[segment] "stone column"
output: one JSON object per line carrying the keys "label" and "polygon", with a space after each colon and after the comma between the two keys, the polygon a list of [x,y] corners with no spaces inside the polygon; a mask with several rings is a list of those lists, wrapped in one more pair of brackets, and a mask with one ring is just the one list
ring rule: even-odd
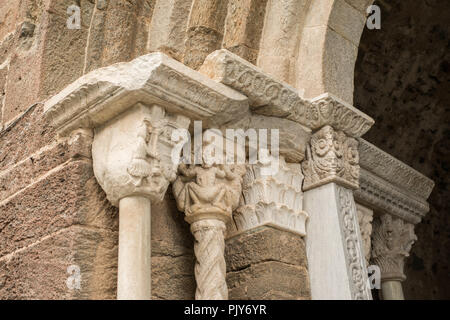
{"label": "stone column", "polygon": [[372,262],[380,267],[381,275],[381,292],[383,300],[404,300],[401,282],[407,279],[403,271],[405,258],[409,256],[410,248],[417,239],[414,233],[414,225],[406,222],[400,218],[395,217],[389,214],[384,214],[374,220],[373,224],[372,247]]}
{"label": "stone column", "polygon": [[117,295],[118,299],[151,299],[151,243],[150,226],[151,203],[162,200],[170,182],[175,181],[177,164],[173,163],[171,157],[172,150],[175,144],[171,140],[171,134],[174,129],[186,128],[191,121],[184,116],[167,113],[164,108],[157,105],[150,106],[138,104],[122,116],[110,122],[103,127],[96,130],[92,147],[93,152],[94,172],[99,183],[105,191],[111,203],[119,207],[119,247],[118,270],[118,284]]}
{"label": "stone column", "polygon": [[371,299],[371,294],[368,283],[363,247],[352,190],[358,187],[359,174],[357,140],[348,136],[342,131],[335,130],[330,125],[326,125],[313,134],[307,152],[307,159],[302,164],[305,180],[303,187],[304,192],[304,206],[310,217],[307,229],[306,244],[312,296],[313,299]]}
{"label": "stone column", "polygon": [[[304,238],[306,232],[305,228],[308,215],[303,209],[303,193],[301,189],[303,178],[300,163],[287,163],[281,154],[278,160],[272,157],[271,162],[249,165],[243,180],[243,197],[240,207],[234,212],[233,223],[230,227],[227,242],[227,258],[229,265],[228,279],[231,285],[230,294],[232,298],[241,299],[310,299],[310,289],[307,268]],[[273,161],[277,167],[276,172],[270,173],[273,168]]]}
{"label": "stone column", "polygon": [[[195,275],[197,287],[195,296],[196,300],[228,300],[228,291],[226,281],[226,266],[224,254],[225,244],[224,238],[227,224],[230,222],[233,210],[238,206],[241,193],[242,176],[245,172],[245,166],[239,165],[218,164],[208,157],[206,145],[211,145],[208,141],[203,147],[202,163],[198,165],[191,165],[179,164],[179,175],[173,185],[173,190],[179,210],[185,213],[185,219],[191,226],[191,231],[195,239],[194,248],[196,258]],[[203,141],[207,141],[205,136]]]}

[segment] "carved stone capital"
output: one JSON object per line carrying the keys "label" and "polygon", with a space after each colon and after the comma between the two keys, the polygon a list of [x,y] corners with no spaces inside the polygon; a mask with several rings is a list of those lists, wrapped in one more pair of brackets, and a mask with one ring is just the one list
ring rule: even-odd
{"label": "carved stone capital", "polygon": [[389,214],[384,214],[373,221],[372,250],[372,262],[380,267],[382,280],[398,280],[402,281],[406,279],[404,272],[404,259],[409,256],[410,249],[417,238],[414,232],[414,225],[406,222]]}
{"label": "carved stone capital", "polygon": [[243,180],[243,197],[241,205],[235,212],[233,216],[235,230],[229,233],[230,236],[240,232],[264,225],[268,225],[295,233],[304,236],[306,235],[305,226],[308,215],[303,209],[303,194],[301,187],[303,180],[300,164],[286,163],[281,155],[278,165],[278,171],[273,175],[266,175],[263,170],[270,168],[272,163],[249,165]]}
{"label": "carved stone capital", "polygon": [[370,209],[359,204],[356,204],[356,208],[359,225],[361,236],[363,243],[365,257],[366,261],[366,265],[369,265],[369,262],[371,254],[371,240],[372,228],[373,214],[373,210]]}
{"label": "carved stone capital", "polygon": [[188,223],[206,219],[216,219],[228,223],[231,218],[233,211],[237,208],[241,194],[242,188],[242,177],[245,172],[245,166],[241,165],[211,165],[204,163],[201,165],[189,165],[181,164],[178,168],[179,175],[173,184],[173,190],[176,200],[178,209],[186,214],[185,219]]}
{"label": "carved stone capital", "polygon": [[[185,212],[185,220],[191,224],[191,231],[195,238],[194,249],[196,257],[195,272],[197,287],[195,296],[197,300],[228,300],[228,292],[226,282],[226,264],[224,254],[226,225],[230,222],[233,212],[238,206],[242,190],[242,177],[245,172],[245,165],[225,164],[215,164],[209,157],[208,147],[213,144],[204,135],[204,143],[202,157],[202,164],[196,165],[190,165],[180,164],[178,168],[179,175],[173,184],[173,192],[179,210]],[[223,148],[219,147],[213,152],[223,152]]]}
{"label": "carved stone capital", "polygon": [[176,179],[177,164],[173,163],[171,156],[175,144],[171,140],[172,130],[188,127],[190,120],[184,116],[167,113],[164,108],[156,105],[150,106],[138,104],[126,113],[96,130],[92,147],[93,155],[94,170],[96,177],[112,204],[117,206],[120,199],[128,196],[141,195],[157,202],[162,200],[169,184]]}
{"label": "carved stone capital", "polygon": [[333,182],[342,185],[351,189],[357,189],[359,184],[359,166],[358,143],[356,139],[348,137],[344,132],[336,130],[329,126],[326,126],[313,134],[311,140],[310,144],[307,148],[307,155],[306,160],[302,163],[302,167],[305,178],[303,189],[305,191],[327,183]]}

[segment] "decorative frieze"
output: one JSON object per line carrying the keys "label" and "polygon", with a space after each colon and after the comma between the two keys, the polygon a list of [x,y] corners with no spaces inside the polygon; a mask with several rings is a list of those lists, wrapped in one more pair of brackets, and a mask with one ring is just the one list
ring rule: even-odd
{"label": "decorative frieze", "polygon": [[418,172],[375,146],[362,139],[358,139],[359,143],[360,167],[360,188],[354,192],[357,201],[371,208],[383,213],[388,213],[401,218],[408,222],[415,224],[419,223],[424,215],[429,211],[429,207],[427,199],[434,185],[433,181]]}
{"label": "decorative frieze", "polygon": [[359,226],[363,243],[366,265],[369,265],[369,262],[371,254],[371,240],[372,228],[373,214],[373,210],[370,209],[359,204],[356,204],[356,208]]}
{"label": "decorative frieze", "polygon": [[[300,164],[286,163],[283,157],[280,157],[278,170],[276,174],[270,175],[263,174],[264,168],[269,169],[272,163],[249,165],[243,180],[243,197],[241,205],[235,212],[233,216],[235,228],[235,232],[240,232],[264,225],[268,225],[295,233],[305,237],[306,233],[305,226],[308,217],[307,213],[303,210],[303,193],[301,189],[303,179]],[[234,235],[231,231],[230,236]]]}
{"label": "decorative frieze", "polygon": [[428,198],[434,186],[434,182],[409,166],[380,149],[363,139],[359,138],[360,166],[397,187],[405,189],[412,195],[419,198],[424,199]]}
{"label": "decorative frieze", "polygon": [[359,137],[369,130],[375,121],[350,105],[328,93],[319,96],[311,100],[300,97],[297,89],[270,76],[257,67],[225,49],[221,49],[210,54],[206,59],[200,71],[212,79],[236,89],[247,96],[253,112],[263,115],[281,117],[294,121],[313,129],[318,129],[324,126],[329,125],[344,132],[350,136]]}
{"label": "decorative frieze", "polygon": [[358,143],[356,139],[347,137],[344,132],[334,130],[331,126],[326,126],[321,129],[312,135],[310,146],[307,147],[307,155],[306,159],[302,164],[302,168],[305,175],[305,181],[303,187],[304,191],[308,190],[327,183],[334,182],[345,186],[351,189],[358,189],[359,169]]}
{"label": "decorative frieze", "polygon": [[414,225],[406,222],[389,214],[384,214],[373,221],[372,250],[372,263],[380,267],[382,281],[394,280],[398,281],[402,281],[406,279],[404,272],[404,259],[409,256],[410,249],[417,238],[414,232]]}
{"label": "decorative frieze", "polygon": [[342,229],[343,244],[347,262],[348,270],[348,275],[352,285],[352,299],[357,300],[364,300],[371,299],[371,294],[369,286],[367,284],[367,275],[363,247],[359,235],[359,226],[357,216],[356,207],[353,198],[352,191],[346,188],[338,186],[338,206],[339,218]]}

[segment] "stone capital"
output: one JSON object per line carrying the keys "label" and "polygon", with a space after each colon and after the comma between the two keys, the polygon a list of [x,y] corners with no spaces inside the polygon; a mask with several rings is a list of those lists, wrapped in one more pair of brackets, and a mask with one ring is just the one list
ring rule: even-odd
{"label": "stone capital", "polygon": [[372,228],[373,214],[373,210],[359,204],[356,204],[356,210],[358,219],[359,227],[361,234],[361,238],[363,242],[364,252],[366,261],[366,265],[370,265],[369,264],[371,253],[371,242]]}
{"label": "stone capital", "polygon": [[393,280],[402,281],[406,279],[404,272],[404,259],[409,256],[410,249],[417,238],[414,232],[414,225],[406,222],[389,214],[384,214],[373,221],[372,250],[372,262],[380,267],[382,280]]}
{"label": "stone capital", "polygon": [[305,178],[303,189],[305,191],[328,183],[333,182],[351,189],[357,189],[359,185],[359,165],[358,142],[356,139],[349,137],[342,131],[338,131],[327,125],[322,128],[313,134],[311,139],[310,144],[307,148],[307,155],[306,160],[302,162],[302,167]]}
{"label": "stone capital", "polygon": [[[226,225],[231,219],[232,213],[238,206],[242,190],[242,177],[245,172],[245,165],[233,164],[222,164],[210,163],[208,157],[208,145],[212,145],[207,140],[205,135],[203,147],[202,164],[187,164],[181,163],[178,167],[178,176],[173,184],[173,192],[176,199],[178,209],[185,213],[185,220],[191,224],[197,221],[208,219],[222,220]],[[222,146],[218,149],[223,151]]]}
{"label": "stone capital", "polygon": [[300,164],[296,163],[286,163],[282,155],[278,162],[278,171],[274,174],[270,175],[264,174],[264,168],[269,168],[272,163],[249,165],[243,180],[243,198],[240,207],[234,212],[232,228],[229,232],[229,236],[261,226],[266,225],[270,226],[304,236],[306,235],[306,230],[305,226],[309,215],[303,209],[303,193],[301,189],[303,179]]}
{"label": "stone capital", "polygon": [[185,116],[168,113],[165,109],[157,105],[148,106],[141,104],[137,104],[119,117],[96,129],[92,150],[94,170],[97,179],[113,205],[118,206],[119,200],[129,196],[145,196],[153,202],[158,202],[162,200],[169,185],[176,178],[177,164],[172,162],[172,154],[175,144],[171,139],[173,130],[186,129],[191,121]]}

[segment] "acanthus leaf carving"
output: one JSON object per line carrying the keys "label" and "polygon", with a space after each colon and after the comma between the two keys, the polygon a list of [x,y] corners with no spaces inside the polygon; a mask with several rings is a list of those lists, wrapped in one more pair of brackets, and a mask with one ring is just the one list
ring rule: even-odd
{"label": "acanthus leaf carving", "polygon": [[[272,175],[263,175],[263,171],[271,166],[270,162],[257,164],[248,166],[243,183],[243,196],[241,205],[235,212],[233,216],[234,226],[236,230],[234,233],[245,231],[263,225],[268,225],[285,230],[296,233],[302,236],[306,235],[305,225],[309,215],[303,209],[303,192],[301,188],[303,177],[300,164],[290,163],[286,163],[283,156],[280,156],[277,173]],[[229,236],[235,235],[230,232]]]}
{"label": "acanthus leaf carving", "polygon": [[381,271],[381,276],[383,280],[398,280],[402,281],[406,279],[404,272],[404,259],[409,256],[410,249],[417,238],[414,232],[414,225],[406,222],[389,214],[382,214],[379,218],[374,220],[373,226],[372,245],[372,259],[373,263],[379,266]]}

